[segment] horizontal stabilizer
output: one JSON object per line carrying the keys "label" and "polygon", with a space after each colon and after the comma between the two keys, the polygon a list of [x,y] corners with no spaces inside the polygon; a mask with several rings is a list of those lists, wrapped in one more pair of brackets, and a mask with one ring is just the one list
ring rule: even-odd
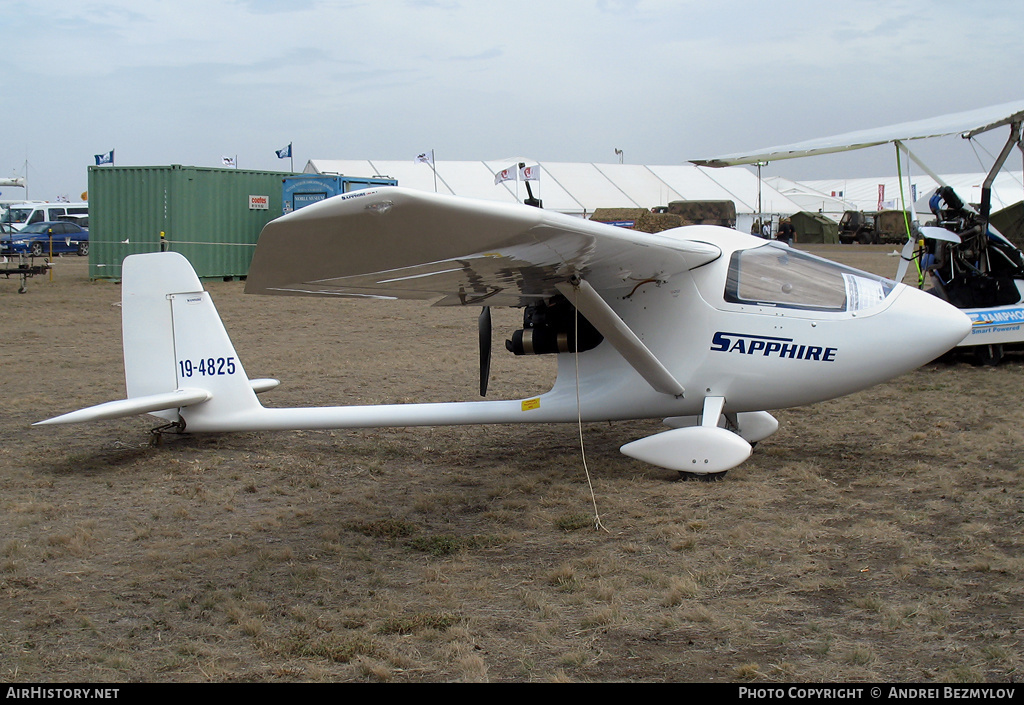
{"label": "horizontal stabilizer", "polygon": [[32,425],[66,424],[111,419],[184,407],[204,402],[210,399],[212,395],[208,390],[187,388],[167,393],[155,394],[108,402],[82,409],[36,423]]}
{"label": "horizontal stabilizer", "polygon": [[280,385],[280,381],[272,378],[263,378],[259,379],[250,379],[249,382],[254,392],[258,394],[267,391],[274,389]]}

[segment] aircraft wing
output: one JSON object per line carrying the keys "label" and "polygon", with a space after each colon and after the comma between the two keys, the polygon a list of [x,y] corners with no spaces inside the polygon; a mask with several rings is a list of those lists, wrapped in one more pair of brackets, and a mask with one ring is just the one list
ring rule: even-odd
{"label": "aircraft wing", "polygon": [[659,234],[647,234],[522,205],[501,204],[394,187],[385,187],[354,192],[313,204],[269,223],[261,234],[247,278],[246,292],[263,294],[432,299],[439,305],[523,306],[560,293],[556,287],[577,273],[598,290],[619,288],[648,279],[665,279],[715,259],[722,254],[716,245]]}
{"label": "aircraft wing", "polygon": [[904,141],[959,134],[970,137],[1024,119],[1024,100],[1010,103],[922,120],[902,123],[884,127],[858,131],[786,145],[704,159],[689,160],[700,166],[719,167],[752,164],[860,149],[898,141]]}

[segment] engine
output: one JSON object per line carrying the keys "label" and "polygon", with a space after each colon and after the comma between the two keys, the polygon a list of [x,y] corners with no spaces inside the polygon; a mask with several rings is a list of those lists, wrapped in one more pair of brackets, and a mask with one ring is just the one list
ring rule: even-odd
{"label": "engine", "polygon": [[556,296],[548,302],[525,307],[523,328],[514,332],[510,340],[506,340],[506,349],[516,355],[525,355],[582,352],[592,349],[602,342],[603,337],[586,318],[579,314],[569,301],[564,296]]}

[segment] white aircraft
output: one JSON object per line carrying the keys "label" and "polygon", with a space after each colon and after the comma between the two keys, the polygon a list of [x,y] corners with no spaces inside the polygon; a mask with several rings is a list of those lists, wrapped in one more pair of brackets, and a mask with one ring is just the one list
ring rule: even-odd
{"label": "white aircraft", "polygon": [[620,450],[629,456],[686,474],[713,475],[738,465],[751,454],[752,444],[776,431],[778,423],[766,410],[807,404],[855,392],[908,371],[944,353],[968,333],[970,321],[953,306],[916,289],[722,227],[691,226],[657,234],[642,233],[522,205],[501,204],[383,186],[338,196],[293,212],[268,224],[261,235],[246,284],[246,293],[351,297],[434,299],[439,306],[481,306],[481,394],[485,393],[490,346],[489,307],[525,307],[524,326],[505,346],[515,354],[556,354],[558,365],[554,388],[538,397],[511,400],[304,408],[264,408],[255,393],[277,386],[276,380],[249,380],[211,301],[185,257],[172,252],[128,256],[123,264],[122,307],[127,399],[105,403],[38,423],[59,424],[152,413],[186,432],[207,432],[510,423],[541,423],[660,418],[672,429],[625,444]]}
{"label": "white aircraft", "polygon": [[[892,143],[936,183],[937,188],[922,199],[932,210],[934,225],[918,226],[915,204],[907,203],[902,207],[914,219],[895,280],[902,281],[909,264],[916,259],[929,275],[933,284],[931,292],[962,309],[972,320],[972,330],[956,347],[973,349],[982,364],[997,364],[1002,357],[1004,346],[1024,344],[1024,254],[990,224],[993,182],[1015,147],[1024,153],[1024,100],[911,122],[708,159],[692,160],[696,165],[717,167],[748,164],[765,164],[772,161],[848,151]],[[953,135],[969,139],[1002,127],[1009,127],[1009,136],[982,183],[980,204],[966,205],[950,186],[909,149],[909,141]],[[906,167],[906,194],[912,193],[909,162]],[[923,270],[918,283],[924,286]]]}

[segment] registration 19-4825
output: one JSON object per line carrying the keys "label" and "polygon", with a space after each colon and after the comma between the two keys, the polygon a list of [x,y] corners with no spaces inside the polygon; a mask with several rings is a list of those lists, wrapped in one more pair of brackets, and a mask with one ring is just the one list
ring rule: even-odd
{"label": "registration 19-4825", "polygon": [[200,358],[197,363],[191,360],[179,360],[179,371],[182,378],[189,378],[195,375],[204,376],[230,375],[235,373],[236,369],[235,357],[226,357],[214,358]]}

